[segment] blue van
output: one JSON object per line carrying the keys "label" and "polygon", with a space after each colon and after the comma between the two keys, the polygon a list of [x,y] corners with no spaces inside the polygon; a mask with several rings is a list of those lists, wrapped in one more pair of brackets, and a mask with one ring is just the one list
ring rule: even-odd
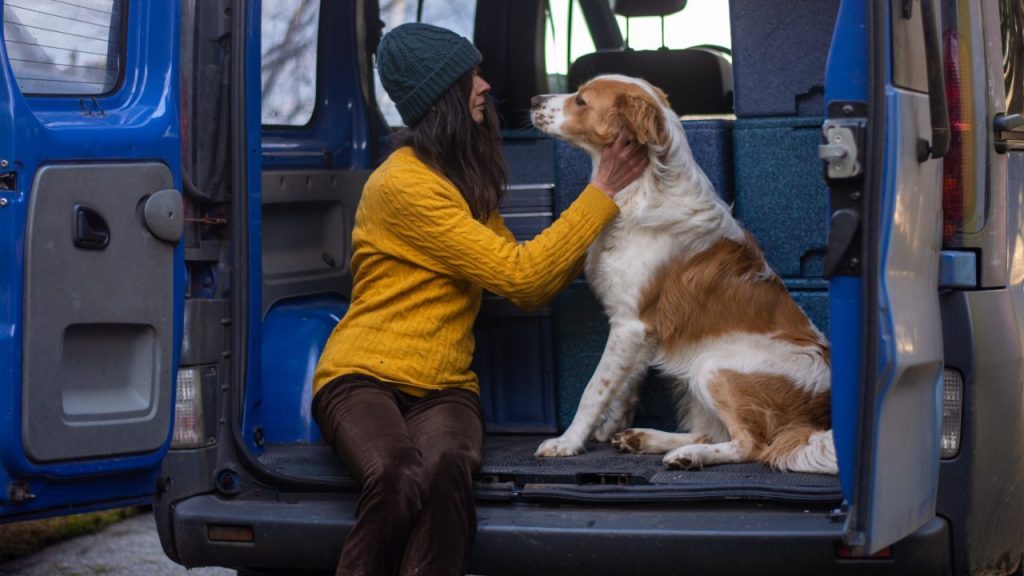
{"label": "blue van", "polygon": [[[1024,0],[416,0],[1,0],[4,21],[0,55],[0,523],[151,502],[166,555],[184,566],[225,566],[249,575],[332,572],[359,498],[359,486],[326,446],[310,414],[312,371],[326,337],[348,306],[350,233],[363,182],[386,154],[396,115],[374,78],[373,51],[382,33],[407,20],[441,24],[475,40],[505,123],[504,150],[513,180],[501,211],[524,242],[553,221],[588,182],[588,156],[529,128],[524,115],[534,94],[569,91],[599,72],[643,76],[666,90],[703,168],[763,249],[797,301],[832,341],[832,420],[840,467],[839,476],[774,472],[756,464],[722,465],[696,471],[665,470],[657,457],[619,454],[597,442],[577,458],[536,459],[533,448],[568,424],[604,344],[608,325],[583,277],[542,310],[525,312],[496,297],[486,297],[476,328],[476,363],[487,420],[486,459],[476,480],[479,528],[471,564],[475,574],[1021,574],[1024,536]],[[637,426],[676,427],[669,397],[651,372],[636,417]]]}

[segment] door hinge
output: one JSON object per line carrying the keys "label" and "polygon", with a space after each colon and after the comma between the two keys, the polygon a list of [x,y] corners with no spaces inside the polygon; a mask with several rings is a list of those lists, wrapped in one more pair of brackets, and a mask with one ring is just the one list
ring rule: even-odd
{"label": "door hinge", "polygon": [[0,172],[0,191],[12,191],[16,190],[17,182],[17,172]]}
{"label": "door hinge", "polygon": [[29,490],[29,483],[22,481],[14,481],[9,483],[8,492],[8,498],[11,503],[16,504],[23,504],[31,501],[35,499],[36,495]]}

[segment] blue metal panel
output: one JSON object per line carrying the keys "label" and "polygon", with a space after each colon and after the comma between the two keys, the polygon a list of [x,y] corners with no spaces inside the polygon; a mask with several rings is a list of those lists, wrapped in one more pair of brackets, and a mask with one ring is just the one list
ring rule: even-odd
{"label": "blue metal panel", "polygon": [[[138,0],[129,3],[126,28],[125,80],[117,92],[94,99],[102,114],[84,114],[78,97],[25,98],[20,94],[9,66],[4,43],[0,43],[0,160],[18,174],[16,190],[0,192],[7,204],[0,212],[0,407],[0,521],[50,514],[56,509],[66,513],[98,506],[112,506],[148,500],[155,493],[158,468],[169,445],[170,433],[161,450],[141,455],[40,465],[28,460],[22,450],[21,413],[22,328],[25,220],[33,176],[43,164],[69,161],[101,163],[115,161],[154,160],[166,163],[180,189],[180,138],[178,110],[179,1]],[[174,291],[174,373],[179,355],[185,281],[184,247],[180,244],[175,248]],[[10,482],[19,482],[35,498],[16,505],[8,500]],[[162,401],[173,402],[173,396]]]}
{"label": "blue metal panel", "polygon": [[[852,502],[855,462],[855,453],[859,407],[859,378],[862,351],[861,346],[862,282],[860,277],[835,277],[830,282],[829,290],[830,310],[829,338],[832,346],[832,398],[833,430],[840,470],[839,476],[845,498]],[[843,0],[840,6],[827,65],[825,94],[826,108],[831,101],[867,101],[869,69],[868,58],[868,13],[866,0]]]}
{"label": "blue metal panel", "polygon": [[940,254],[939,271],[939,288],[974,288],[978,285],[977,262],[977,254],[973,252],[957,251],[944,251]]}
{"label": "blue metal panel", "polygon": [[[331,33],[320,35],[317,63],[317,104],[309,126],[298,128],[277,128],[265,130],[263,134],[263,161],[267,168],[275,169],[290,168],[298,169],[321,168],[339,169],[372,167],[375,161],[371,156],[370,143],[370,119],[379,117],[364,99],[358,66],[360,59],[355,17],[356,11],[353,0],[322,2],[320,21],[332,29]],[[256,94],[260,94],[258,84]]]}
{"label": "blue metal panel", "polygon": [[[247,3],[246,31],[244,61],[245,71],[245,101],[246,151],[245,200],[247,208],[246,237],[246,287],[248,304],[246,326],[246,366],[242,376],[247,396],[261,390],[260,374],[262,342],[262,331],[257,328],[261,325],[262,295],[262,199],[261,176],[262,172],[261,141],[261,71],[260,67],[261,9],[261,0],[252,0]],[[257,411],[246,411],[243,417],[242,436],[250,450],[255,454],[262,452],[255,440],[255,432],[261,421],[261,414]],[[256,396],[246,400],[260,400]]]}
{"label": "blue metal panel", "polygon": [[[262,402],[274,409],[266,411],[263,417],[264,436],[267,443],[321,442],[322,436],[311,414],[312,396],[312,381],[316,365],[325,343],[333,330],[348,309],[348,303],[333,297],[313,297],[284,302],[274,306],[268,313],[263,323],[263,335],[262,382],[268,384],[261,394]],[[247,398],[247,413],[252,402]]]}

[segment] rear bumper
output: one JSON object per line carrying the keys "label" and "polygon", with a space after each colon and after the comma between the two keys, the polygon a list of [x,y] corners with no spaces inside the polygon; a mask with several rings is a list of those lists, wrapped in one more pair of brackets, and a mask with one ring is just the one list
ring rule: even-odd
{"label": "rear bumper", "polygon": [[[480,502],[478,506],[478,531],[471,564],[473,572],[493,576],[530,574],[563,576],[605,574],[716,574],[919,574],[933,576],[950,573],[950,538],[947,523],[939,517],[894,546],[891,559],[839,559],[836,555],[844,524],[830,520],[826,511],[779,508],[753,504],[692,507],[541,505]],[[344,537],[354,522],[355,496],[323,495],[320,499],[304,493],[301,500],[229,500],[210,495],[193,497],[175,505],[171,521],[178,560],[186,566],[215,565],[242,568],[334,569]],[[208,540],[209,525],[252,526],[256,541],[250,543],[216,542]]]}

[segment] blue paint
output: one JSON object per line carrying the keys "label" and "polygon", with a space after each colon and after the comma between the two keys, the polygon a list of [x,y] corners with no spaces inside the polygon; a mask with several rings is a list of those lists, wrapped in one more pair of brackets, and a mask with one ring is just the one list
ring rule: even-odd
{"label": "blue paint", "polygon": [[[329,336],[348,308],[348,303],[336,297],[318,296],[287,301],[277,304],[268,312],[263,324],[261,380],[266,385],[260,396],[263,402],[274,409],[265,410],[263,417],[264,436],[267,443],[313,443],[322,441],[322,437],[311,413],[313,376],[318,359]],[[256,408],[247,396],[247,412]]]}
{"label": "blue paint", "polygon": [[[849,501],[853,501],[854,474],[856,466],[856,441],[859,430],[861,349],[862,281],[861,277],[836,277],[829,281],[829,337],[832,347],[832,400],[833,430],[840,470],[839,477],[844,497]],[[826,70],[825,96],[826,106],[832,101],[868,101],[869,69],[867,3],[863,0],[843,0],[840,6]]]}
{"label": "blue paint", "polygon": [[[261,0],[253,0],[247,4],[245,50],[245,78],[246,170],[244,191],[247,204],[246,284],[247,297],[246,357],[244,373],[238,376],[238,382],[245,382],[245,395],[247,402],[251,401],[260,406],[259,392],[262,388],[260,378],[262,342],[261,322],[262,298],[262,192],[261,183],[262,167],[261,144],[261,72],[260,68],[261,10]],[[255,440],[255,431],[261,424],[261,412],[245,410],[242,420],[242,436],[249,450],[254,454],[260,454],[261,450]]]}
{"label": "blue paint", "polygon": [[[101,501],[105,506],[144,502],[154,495],[159,466],[170,444],[170,428],[164,445],[154,453],[109,459],[40,464],[29,461],[23,452],[21,429],[22,327],[25,225],[33,177],[42,164],[67,161],[76,162],[158,161],[168,166],[176,187],[181,188],[179,108],[179,1],[140,0],[129,4],[125,30],[137,32],[126,35],[125,78],[116,92],[94,99],[104,115],[82,115],[79,98],[56,96],[26,98],[20,94],[7,61],[6,49],[0,41],[0,60],[4,65],[0,78],[0,158],[8,160],[18,173],[17,190],[2,195],[10,204],[0,211],[0,280],[0,407],[0,518],[16,513],[19,518],[46,515],[50,509],[86,509]],[[183,322],[183,303],[186,279],[183,244],[175,248],[173,318],[175,331],[172,374],[176,373]],[[36,499],[16,506],[6,502],[8,484],[12,481],[26,482]],[[161,400],[173,403],[173,396]]]}
{"label": "blue paint", "polygon": [[976,288],[978,284],[977,265],[977,256],[976,252],[958,251],[947,251],[940,252],[939,273],[939,287],[943,289],[954,288]]}

